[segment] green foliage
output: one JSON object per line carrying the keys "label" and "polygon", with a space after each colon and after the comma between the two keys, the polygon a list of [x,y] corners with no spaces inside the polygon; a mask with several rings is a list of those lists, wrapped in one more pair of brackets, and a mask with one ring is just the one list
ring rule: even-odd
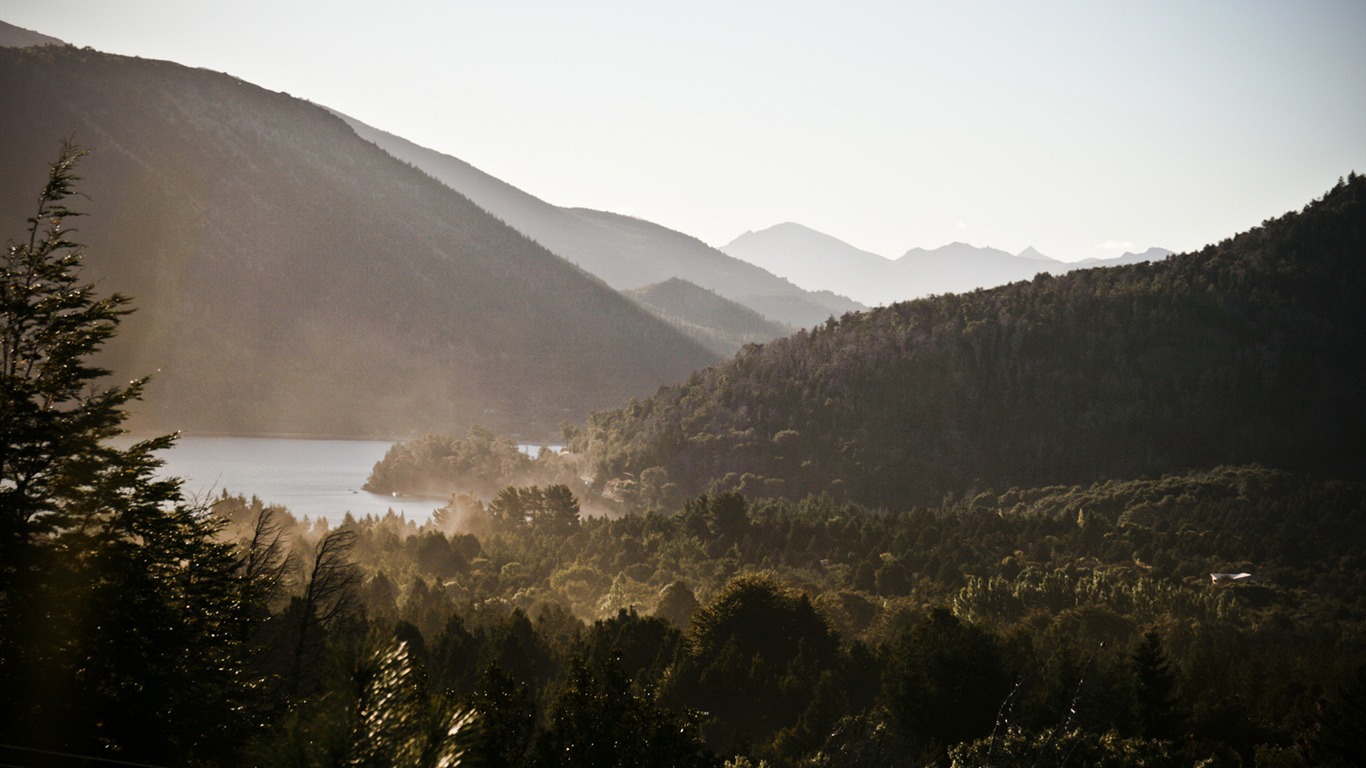
{"label": "green foliage", "polygon": [[[0,541],[7,547],[21,547],[30,537],[70,526],[90,510],[77,508],[87,496],[80,491],[94,487],[107,493],[132,492],[118,485],[119,475],[106,471],[111,461],[124,461],[134,470],[146,467],[153,450],[167,446],[166,438],[122,452],[109,447],[105,441],[121,433],[125,405],[140,396],[144,381],[98,390],[97,383],[109,373],[89,360],[114,334],[129,299],[118,294],[97,299],[94,285],[80,282],[84,251],[72,239],[67,220],[78,215],[66,206],[76,184],[75,166],[86,153],[67,141],[52,166],[24,241],[7,244],[0,284],[0,462]],[[147,489],[164,497],[174,490],[165,484]],[[18,561],[5,557],[4,573],[8,574]]]}
{"label": "green foliage", "polygon": [[416,664],[404,643],[372,637],[352,664],[335,672],[326,696],[311,700],[289,717],[270,742],[258,748],[252,763],[266,767],[344,766],[362,768],[453,768],[462,764],[471,747],[477,719],[472,711],[458,709],[427,693],[421,668]]}
{"label": "green foliage", "polygon": [[538,531],[561,535],[577,530],[580,523],[580,508],[578,500],[566,485],[554,485],[543,489],[537,486],[519,487],[510,486],[501,490],[489,504],[488,513],[497,528],[511,530],[526,526]]}
{"label": "green foliage", "polygon": [[779,665],[785,665],[795,660],[804,646],[816,655],[819,664],[831,664],[839,642],[825,621],[818,615],[805,595],[794,593],[769,573],[748,573],[731,579],[717,595],[694,615],[687,633],[689,652],[697,658],[712,659],[722,653],[725,645],[734,643],[738,653],[747,658],[757,655]]}
{"label": "green foliage", "polygon": [[1012,681],[1001,644],[991,633],[960,620],[945,608],[937,607],[898,637],[889,646],[884,683],[888,704],[899,725],[910,733],[943,745],[955,744],[986,736],[991,732],[1005,708],[1012,689]]}
{"label": "green foliage", "polygon": [[686,654],[671,675],[665,694],[667,700],[709,713],[703,727],[710,741],[734,752],[765,747],[781,729],[796,727],[807,708],[812,684],[837,666],[840,640],[823,617],[816,612],[807,596],[790,589],[771,574],[755,572],[733,577],[712,599],[694,614],[686,634]]}
{"label": "green foliage", "polygon": [[380,494],[397,493],[412,495],[445,496],[460,493],[488,496],[503,487],[524,483],[532,476],[533,461],[509,439],[496,437],[486,429],[472,426],[465,439],[459,440],[448,436],[429,434],[416,440],[395,443],[375,466],[364,486],[365,490]]}
{"label": "green foliage", "polygon": [[678,277],[673,277],[665,281],[623,292],[648,310],[670,323],[720,357],[732,356],[748,343],[761,343],[788,335],[795,329],[788,325],[770,320],[742,304],[727,299]]}
{"label": "green foliage", "polygon": [[1172,739],[1179,735],[1178,730],[1181,723],[1174,696],[1176,679],[1158,634],[1154,631],[1148,631],[1143,636],[1131,657],[1135,711],[1134,729],[1139,736],[1152,739]]}
{"label": "green foliage", "polygon": [[342,631],[355,615],[360,574],[349,559],[356,536],[354,529],[342,528],[325,534],[312,548],[310,555],[305,562],[301,594],[295,597],[283,617],[291,624],[293,636],[293,656],[288,678],[290,695],[294,697],[314,691],[319,684],[315,679],[315,671],[323,656],[328,639]]}
{"label": "green foliage", "polygon": [[[489,506],[467,493],[424,528],[394,515],[304,525],[258,501],[222,496],[210,513],[181,503],[176,483],[154,481],[156,439],[121,450],[108,447],[139,384],[100,391],[100,371],[85,361],[117,326],[121,303],[103,304],[77,279],[58,199],[33,221],[32,245],[11,248],[8,276],[18,282],[26,246],[65,266],[62,297],[8,302],[6,329],[19,328],[13,360],[68,357],[64,374],[48,376],[36,362],[5,393],[5,509],[0,680],[8,693],[0,734],[11,742],[161,764],[236,763],[247,741],[253,765],[450,765],[462,754],[490,765],[715,765],[717,753],[776,766],[921,764],[1000,765],[1352,764],[1357,744],[1366,603],[1360,594],[1366,485],[1243,465],[1082,486],[977,489],[912,509],[894,485],[868,486],[897,500],[894,513],[847,503],[853,486],[788,502],[788,480],[825,471],[805,455],[832,433],[806,423],[769,432],[747,426],[698,440],[730,442],[792,475],[742,472],[679,504],[677,478],[706,475],[705,467],[677,467],[660,451],[641,458],[644,469],[615,488],[622,498],[666,512],[613,518],[582,516],[570,458],[533,467],[541,485],[501,485],[527,465],[515,447],[476,430],[465,442],[432,437],[393,451],[387,468],[413,479],[440,472],[495,473]],[[1209,573],[1255,572],[1255,583],[1212,584]],[[861,439],[840,444],[856,465],[870,456]],[[633,403],[633,418],[651,419],[661,400]],[[694,439],[683,429],[661,432],[661,446]],[[756,348],[734,363],[763,371]],[[454,701],[481,715],[477,735]],[[73,302],[53,315],[42,309],[59,298]]]}
{"label": "green foliage", "polygon": [[528,755],[535,732],[535,705],[527,685],[515,681],[503,672],[495,661],[486,668],[470,700],[472,706],[481,719],[477,748],[478,764],[498,768],[521,765]]}
{"label": "green foliage", "polygon": [[547,730],[537,745],[537,757],[533,765],[589,768],[652,765],[689,768],[718,765],[718,761],[707,752],[697,734],[696,725],[687,718],[657,707],[648,697],[632,691],[630,683],[613,658],[592,666],[576,657],[569,660],[566,683],[551,706]]}
{"label": "green foliage", "polygon": [[1358,764],[1366,754],[1366,667],[1361,667],[1341,684],[1332,699],[1322,704],[1317,716],[1314,730],[1311,737],[1311,751],[1320,764],[1328,766],[1346,766]]}
{"label": "green foliage", "polygon": [[1083,765],[1098,768],[1172,768],[1191,764],[1173,757],[1170,743],[1162,741],[1124,738],[1114,733],[1095,734],[1079,730],[1046,730],[1037,732],[1013,729],[998,737],[985,738],[950,749],[950,768],[1060,768],[1067,765]]}
{"label": "green foliage", "polygon": [[889,508],[938,503],[945,495],[976,487],[1040,486],[1181,471],[1224,463],[1257,463],[1300,471],[1331,471],[1358,478],[1366,464],[1366,351],[1358,341],[1366,330],[1366,261],[1366,179],[1358,178],[1328,192],[1322,200],[1220,244],[1158,263],[1078,271],[966,294],[933,297],[855,314],[742,353],[650,398],[592,416],[567,445],[606,488],[658,466],[684,496],[711,490],[738,490],[752,497],[800,498],[819,492]]}
{"label": "green foliage", "polygon": [[[368,573],[399,574],[384,622],[410,622],[427,640],[433,679],[446,694],[469,699],[478,671],[495,663],[508,680],[494,700],[508,701],[497,765],[525,764],[535,754],[575,656],[595,675],[613,662],[632,693],[678,716],[696,710],[703,743],[719,754],[740,754],[775,765],[881,765],[896,757],[918,764],[944,758],[954,744],[1018,742],[1029,756],[1050,755],[1049,739],[1108,760],[1106,749],[1155,760],[1165,754],[1180,764],[1292,758],[1292,746],[1328,730],[1316,707],[1366,658],[1355,641],[1366,614],[1356,580],[1366,539],[1366,487],[1244,465],[1147,479],[966,494],[939,507],[890,514],[819,496],[791,503],[716,492],[684,502],[676,513],[584,518],[571,530],[523,523],[487,529],[478,540],[407,530],[388,519],[355,520],[357,565]],[[469,568],[439,581],[417,564],[427,551],[446,551],[435,535],[466,556]],[[1213,584],[1210,572],[1253,571],[1255,584]],[[1148,631],[1161,634],[1160,654],[1153,654]],[[1164,747],[1153,735],[1180,737]]]}
{"label": "green foliage", "polygon": [[110,440],[122,434],[127,404],[141,395],[143,381],[105,387],[106,371],[89,360],[112,337],[127,310],[124,296],[97,297],[94,285],[81,282],[83,249],[70,239],[68,198],[74,195],[75,165],[85,153],[66,141],[41,194],[25,241],[8,245],[0,281],[0,539],[0,688],[6,692],[0,715],[0,742],[85,754],[101,753],[137,761],[182,764],[209,754],[230,758],[264,715],[263,683],[250,658],[280,560],[267,541],[270,531],[240,553],[219,538],[222,522],[182,499],[179,483],[153,477],[161,462],[152,454],[172,444],[169,436],[117,448]]}

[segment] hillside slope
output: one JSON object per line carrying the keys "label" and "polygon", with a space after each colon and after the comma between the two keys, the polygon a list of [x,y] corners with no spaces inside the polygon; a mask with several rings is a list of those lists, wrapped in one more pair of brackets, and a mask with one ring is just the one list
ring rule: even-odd
{"label": "hillside slope", "polygon": [[652,484],[672,483],[684,495],[716,485],[762,495],[798,497],[815,491],[900,508],[975,488],[1043,485],[1135,476],[1238,462],[1360,478],[1366,466],[1366,274],[1366,178],[1352,177],[1314,204],[1214,246],[1154,263],[1076,271],[993,289],[912,301],[861,314],[755,349],[693,376],[690,381],[620,410],[595,414],[570,442],[605,485],[650,471]]}
{"label": "hillside slope", "polygon": [[619,290],[632,290],[678,277],[748,307],[779,323],[806,328],[843,313],[864,309],[863,305],[828,291],[806,291],[765,270],[715,249],[695,238],[646,221],[617,214],[578,208],[561,208],[542,201],[458,159],[425,148],[339,114],[363,138],[464,194],[482,208],[557,254],[570,260]]}
{"label": "hillside slope", "polygon": [[48,45],[65,45],[61,40],[16,26],[0,20],[0,47],[24,47]]}
{"label": "hillside slope", "polygon": [[746,307],[678,278],[673,279],[625,292],[628,296],[660,317],[671,323],[707,348],[724,357],[730,357],[747,344],[764,342],[790,335],[795,329],[772,322]]}
{"label": "hillside slope", "polygon": [[82,163],[80,191],[88,196],[78,238],[88,246],[88,275],[105,279],[100,289],[133,295],[137,307],[105,359],[121,376],[157,371],[138,426],[236,433],[391,434],[438,428],[462,431],[475,422],[513,434],[551,435],[556,424],[679,378],[717,358],[594,278],[545,250],[450,189],[361,140],[341,120],[317,106],[213,72],[65,47],[0,49],[0,111],[19,118],[0,121],[0,222],[7,237],[17,237],[63,135],[97,150]]}

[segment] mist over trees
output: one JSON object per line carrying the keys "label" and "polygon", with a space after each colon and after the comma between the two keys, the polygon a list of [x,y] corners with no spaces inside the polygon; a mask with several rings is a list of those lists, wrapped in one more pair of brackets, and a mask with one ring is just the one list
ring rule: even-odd
{"label": "mist over trees", "polygon": [[[567,430],[568,450],[531,458],[489,428],[398,443],[373,470],[371,489],[449,495],[448,504],[423,523],[396,515],[311,521],[229,491],[196,502],[156,471],[174,435],[127,442],[130,412],[150,390],[147,379],[112,376],[102,354],[130,329],[132,300],[93,281],[75,228],[84,152],[66,141],[3,260],[0,306],[0,762],[224,766],[1167,766],[1360,765],[1366,698],[1366,526],[1362,455],[1363,180],[1353,176],[1307,207],[1216,246],[1162,263],[1050,278],[847,316],[700,372],[689,382]],[[157,67],[68,50],[47,54],[72,66]],[[509,236],[506,246],[536,262],[534,249]]]}
{"label": "mist over trees", "polygon": [[[432,689],[477,711],[483,730],[470,753],[497,765],[552,765],[572,753],[588,764],[647,762],[718,765],[737,756],[774,765],[1060,765],[1083,754],[1091,765],[1319,765],[1351,754],[1349,717],[1360,711],[1350,682],[1366,658],[1356,638],[1366,614],[1359,584],[1366,486],[1249,466],[1227,467],[1160,478],[976,494],[941,506],[888,512],[822,497],[752,502],[734,493],[703,494],[672,510],[559,524],[527,514],[520,501],[546,496],[545,488],[508,487],[487,502],[471,499],[462,519],[477,535],[389,516],[345,521],[355,537],[351,555],[360,575],[358,611],[370,629],[403,639]],[[218,516],[245,521],[262,512],[261,503],[224,495],[213,507]],[[1252,582],[1216,583],[1210,573],[1256,572]],[[320,534],[316,525],[296,524],[304,537]]]}
{"label": "mist over trees", "polygon": [[[698,734],[711,750],[777,765],[1347,765],[1358,759],[1348,719],[1361,711],[1352,681],[1366,659],[1354,639],[1363,617],[1358,571],[1363,545],[1358,399],[1363,370],[1357,347],[1363,181],[1353,175],[1302,212],[1170,263],[1079,273],[960,296],[945,296],[854,316],[746,352],[675,387],[568,431],[568,451],[530,464],[532,482],[561,477],[574,492],[632,516],[586,519],[574,531],[500,526],[506,500],[485,504],[467,493],[450,502],[480,547],[444,585],[455,613],[495,592],[556,636],[567,613],[618,639],[625,669],[665,707],[701,713]],[[885,459],[888,450],[935,458],[936,475]],[[620,629],[634,622],[661,644],[642,650]],[[651,615],[677,628],[677,637],[644,629]],[[1035,463],[989,462],[988,457],[1033,454]],[[399,520],[366,520],[375,532],[400,529]],[[1280,466],[1224,465],[1221,455]],[[1254,573],[1236,584],[1211,576]]]}

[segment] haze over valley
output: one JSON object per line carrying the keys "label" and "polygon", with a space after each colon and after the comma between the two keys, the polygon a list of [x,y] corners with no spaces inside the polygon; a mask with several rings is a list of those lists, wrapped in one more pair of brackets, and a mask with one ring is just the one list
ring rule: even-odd
{"label": "haze over valley", "polygon": [[108,289],[137,297],[139,310],[109,355],[118,372],[157,371],[147,407],[137,413],[140,427],[243,434],[393,435],[431,428],[462,429],[475,422],[544,439],[559,423],[686,375],[718,358],[617,292],[493,218],[467,199],[361,140],[339,118],[311,104],[216,73],[58,46],[0,49],[3,109],[26,117],[0,126],[4,221],[15,231],[30,214],[32,193],[60,136],[73,135],[97,149],[82,167],[85,204],[79,234],[92,255],[88,265]]}
{"label": "haze over valley", "polygon": [[0,486],[0,765],[489,768],[1345,768],[1366,762],[1366,191],[1366,16],[1354,3],[1113,5],[868,3],[856,5],[426,4],[180,3],[13,0],[0,9]]}

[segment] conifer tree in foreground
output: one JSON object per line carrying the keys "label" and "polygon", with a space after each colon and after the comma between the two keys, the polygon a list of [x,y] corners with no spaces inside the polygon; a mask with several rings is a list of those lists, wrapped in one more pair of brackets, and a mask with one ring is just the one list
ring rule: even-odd
{"label": "conifer tree in foreground", "polygon": [[51,168],[22,241],[6,245],[0,276],[0,691],[0,744],[166,764],[225,760],[248,729],[254,685],[245,662],[251,594],[243,563],[230,546],[214,539],[219,526],[203,508],[185,504],[178,481],[156,479],[157,452],[172,445],[172,435],[120,447],[109,442],[124,433],[125,405],[141,396],[145,379],[109,386],[109,372],[90,361],[116,331],[130,301],[120,294],[98,297],[95,284],[81,281],[83,249],[70,237],[76,166],[86,153],[67,140]]}

